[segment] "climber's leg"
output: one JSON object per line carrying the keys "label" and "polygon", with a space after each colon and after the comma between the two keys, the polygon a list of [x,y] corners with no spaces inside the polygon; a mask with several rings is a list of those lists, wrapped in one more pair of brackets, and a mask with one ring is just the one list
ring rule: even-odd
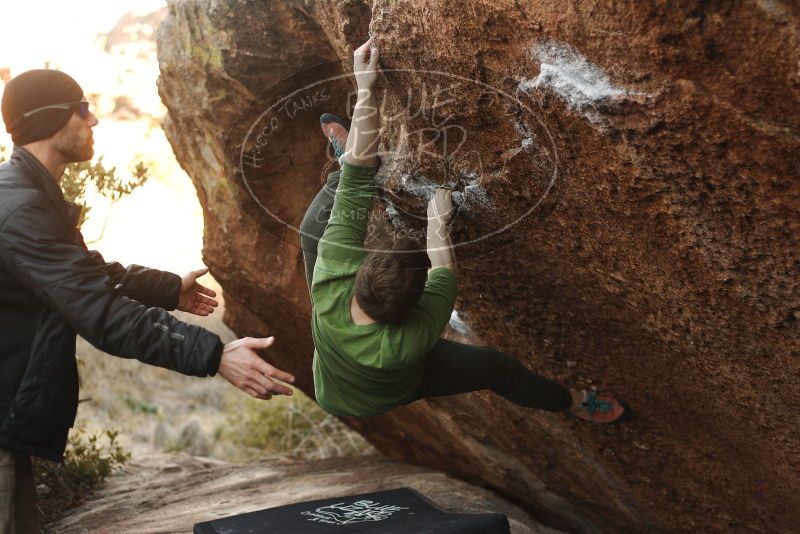
{"label": "climber's leg", "polygon": [[[318,243],[324,233],[332,209],[339,180],[340,170],[329,174],[326,182],[307,209],[300,227],[301,236],[300,240],[303,253],[308,287],[310,292],[314,266],[316,262]],[[333,114],[325,113],[320,118],[320,123],[323,133],[330,141],[336,158],[342,155],[348,134],[347,122]]]}
{"label": "climber's leg", "polygon": [[334,202],[336,190],[338,186],[340,170],[329,174],[326,183],[318,193],[307,209],[300,227],[300,240],[303,253],[308,287],[310,293],[314,266],[316,262],[318,243],[323,235],[329,219]]}
{"label": "climber's leg", "polygon": [[495,392],[518,405],[552,411],[563,411],[592,422],[607,423],[618,419],[625,413],[622,407],[614,398],[598,396],[594,391],[575,391],[530,371],[514,358],[493,348],[466,345],[441,339],[426,356],[425,372],[421,386],[409,402],[429,397],[445,396],[487,389]]}
{"label": "climber's leg", "polygon": [[441,339],[426,356],[425,371],[422,383],[411,401],[429,397],[445,396],[487,389],[491,390],[519,405],[551,411],[561,411],[569,409],[572,405],[573,400],[569,389],[558,383],[529,371],[518,361],[509,355],[490,347],[471,346]]}

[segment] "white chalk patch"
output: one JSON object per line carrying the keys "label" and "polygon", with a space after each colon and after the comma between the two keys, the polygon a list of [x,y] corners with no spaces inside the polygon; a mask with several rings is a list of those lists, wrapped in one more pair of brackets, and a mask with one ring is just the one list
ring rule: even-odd
{"label": "white chalk patch", "polygon": [[597,113],[591,112],[598,104],[611,102],[618,99],[627,97],[635,93],[627,89],[615,87],[602,69],[588,60],[569,45],[546,41],[535,46],[530,52],[540,63],[540,74],[534,79],[522,79],[519,84],[519,89],[526,92],[538,89],[550,90],[567,102],[569,106],[581,112],[596,123],[598,119]]}
{"label": "white chalk patch", "polygon": [[463,192],[463,198],[462,207],[472,210],[478,208],[487,209],[491,209],[493,206],[488,194],[484,188],[477,184],[472,185],[467,185]]}
{"label": "white chalk patch", "polygon": [[376,173],[373,178],[375,184],[380,187],[384,187],[387,177],[385,170],[385,166],[381,165]]}
{"label": "white chalk patch", "polygon": [[787,16],[787,12],[785,7],[775,0],[755,0],[758,7],[773,17],[778,18],[776,19],[781,20]]}
{"label": "white chalk patch", "polygon": [[531,151],[539,146],[536,140],[534,135],[531,131],[527,125],[516,119],[515,124],[515,128],[522,138],[521,145],[521,150],[527,151]]}
{"label": "white chalk patch", "polygon": [[[421,175],[403,174],[400,179],[400,186],[402,190],[412,196],[429,202],[435,190],[441,186],[453,190],[452,197],[454,205],[463,213],[472,215],[480,211],[493,210],[494,206],[487,192],[480,183],[480,179],[475,172],[467,172],[443,185],[435,183]],[[399,214],[389,212],[389,206],[387,206],[387,213],[395,226],[402,219]]]}
{"label": "white chalk patch", "polygon": [[453,330],[462,335],[467,336],[471,335],[471,330],[467,324],[463,320],[460,316],[458,312],[454,309],[451,314],[449,325]]}
{"label": "white chalk patch", "polygon": [[400,184],[403,190],[415,197],[424,199],[429,201],[438,185],[434,183],[425,177],[420,175],[403,174],[401,177]]}
{"label": "white chalk patch", "polygon": [[399,230],[408,231],[412,230],[410,226],[406,222],[394,204],[387,200],[386,205],[385,211],[393,227]]}
{"label": "white chalk patch", "polygon": [[385,211],[393,225],[396,226],[395,221],[399,216],[399,213],[396,208],[392,203],[387,201]]}
{"label": "white chalk patch", "polygon": [[475,173],[467,173],[461,176],[461,181],[466,183],[463,189],[463,192],[455,191],[452,196],[454,204],[467,213],[471,213],[481,210],[493,210],[494,206],[487,192],[480,183],[480,180]]}

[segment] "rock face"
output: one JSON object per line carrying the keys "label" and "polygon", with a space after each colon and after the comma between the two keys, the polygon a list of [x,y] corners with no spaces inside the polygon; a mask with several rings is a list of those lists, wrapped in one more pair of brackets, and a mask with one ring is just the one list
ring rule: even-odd
{"label": "rock face", "polygon": [[323,111],[346,113],[353,84],[346,78],[353,49],[372,33],[379,43],[385,75],[381,83],[383,228],[416,232],[429,183],[449,183],[461,208],[455,227],[460,263],[459,330],[516,356],[530,368],[575,387],[595,385],[626,400],[632,416],[623,424],[603,429],[558,415],[523,410],[488,392],[420,402],[382,417],[347,421],[385,454],[483,483],[524,505],[548,524],[578,532],[691,531],[793,532],[800,529],[800,425],[795,408],[800,402],[800,276],[800,192],[797,157],[800,152],[800,6],[789,1],[636,3],[475,1],[246,1],[176,0],[159,34],[160,92],[169,112],[165,128],[179,160],[195,182],[206,215],[205,257],[228,300],[227,322],[239,335],[278,335],[273,362],[297,374],[301,389],[313,394],[308,298],[296,228],[329,160],[316,120]]}
{"label": "rock face", "polygon": [[409,487],[423,494],[445,511],[459,513],[501,513],[507,516],[513,534],[559,534],[541,525],[520,509],[488,491],[430,470],[376,457],[344,458],[306,462],[300,462],[273,458],[246,465],[233,465],[209,459],[191,457],[183,454],[158,454],[128,463],[123,472],[110,478],[108,486],[69,514],[68,518],[48,527],[48,531],[63,533],[112,533],[191,532],[193,524],[269,508],[308,501],[404,487]]}

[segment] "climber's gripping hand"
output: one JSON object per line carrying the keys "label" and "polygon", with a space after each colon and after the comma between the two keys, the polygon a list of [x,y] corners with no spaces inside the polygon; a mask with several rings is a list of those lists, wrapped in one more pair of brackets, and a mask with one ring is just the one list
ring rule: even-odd
{"label": "climber's gripping hand", "polygon": [[353,69],[357,84],[358,90],[367,90],[373,87],[377,78],[379,53],[377,47],[373,45],[373,39],[371,38],[354,51]]}
{"label": "climber's gripping hand", "polygon": [[447,225],[453,214],[452,191],[445,188],[437,188],[431,198],[429,202],[427,211],[429,227],[433,226],[437,231],[446,231]]}

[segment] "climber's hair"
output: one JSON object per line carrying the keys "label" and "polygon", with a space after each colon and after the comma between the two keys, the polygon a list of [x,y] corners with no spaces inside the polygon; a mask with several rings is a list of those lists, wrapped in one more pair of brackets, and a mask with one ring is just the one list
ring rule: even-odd
{"label": "climber's hair", "polygon": [[356,277],[355,297],[359,306],[371,318],[382,323],[400,324],[405,321],[422,295],[427,278],[427,271],[430,266],[430,261],[424,248],[417,241],[410,239],[400,239],[395,241],[385,243],[368,253],[359,268]]}

